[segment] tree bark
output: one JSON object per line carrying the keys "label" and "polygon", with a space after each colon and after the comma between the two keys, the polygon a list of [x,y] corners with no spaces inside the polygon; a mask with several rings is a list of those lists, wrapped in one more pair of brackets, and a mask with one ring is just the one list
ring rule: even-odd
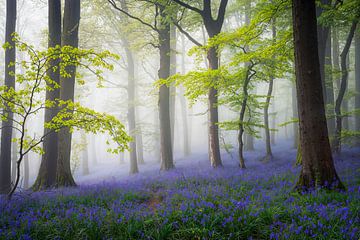
{"label": "tree bark", "polygon": [[[214,87],[210,87],[208,94],[209,121],[209,129],[208,133],[209,143],[209,157],[211,165],[214,168],[222,166],[222,161],[221,161],[219,140],[218,119],[218,91]],[[212,15],[211,0],[203,1],[203,9],[201,10],[197,8],[191,6],[179,0],[172,0],[180,5],[197,13],[202,17],[203,21],[205,27],[209,37],[211,38],[215,36],[220,33],[223,25],[228,0],[221,0],[218,10],[217,17],[215,20]],[[219,66],[219,58],[217,54],[216,48],[213,47],[208,50],[207,58],[209,62],[209,69],[216,70]]]}
{"label": "tree bark", "polygon": [[334,136],[335,132],[335,119],[333,116],[335,115],[334,108],[334,91],[333,82],[332,69],[333,69],[332,65],[331,44],[332,46],[331,35],[331,31],[327,34],[329,35],[326,42],[325,53],[324,68],[325,68],[324,72],[325,74],[324,78],[326,90],[325,89],[326,97],[326,107],[327,113],[329,116],[327,119],[327,125],[330,138]]}
{"label": "tree bark", "polygon": [[[292,104],[293,114],[293,118],[296,119],[298,118],[297,99],[296,90],[296,83],[294,83],[292,89]],[[298,123],[294,123],[293,126],[293,130],[294,134],[293,138],[294,138],[293,144],[293,148],[297,149],[299,145],[299,125]]]}
{"label": "tree bark", "polygon": [[[56,179],[57,160],[58,152],[58,132],[47,133],[52,130],[44,128],[44,135],[48,134],[44,140],[43,147],[45,153],[42,156],[42,160],[37,178],[32,188],[34,190],[42,190],[54,186]],[[48,27],[49,31],[48,44],[49,49],[57,46],[61,46],[61,1],[55,0],[48,0]],[[55,59],[50,62],[50,67],[47,74],[49,78],[57,84],[60,84],[60,78],[59,65],[60,59]],[[54,101],[60,97],[60,88],[54,88],[54,84],[48,83],[49,87],[53,90],[46,90],[46,101]],[[55,107],[53,108],[46,108],[45,111],[44,122],[50,122],[57,114],[59,110]],[[57,69],[54,72],[53,69]]]}
{"label": "tree bark", "polygon": [[341,108],[347,87],[348,74],[347,59],[347,58],[352,40],[353,39],[356,28],[358,21],[358,20],[353,21],[353,22],[349,33],[343,50],[340,55],[341,59],[341,80],[340,87],[337,99],[336,100],[335,106],[336,122],[336,127],[334,143],[334,150],[337,154],[341,152],[341,134],[343,126],[342,127],[343,121],[343,117],[341,112]]}
{"label": "tree bark", "polygon": [[24,157],[23,163],[24,175],[23,173],[24,178],[23,187],[25,190],[29,188],[29,177],[30,173],[29,158],[29,154],[26,154]]}
{"label": "tree bark", "polygon": [[[320,72],[321,76],[323,93],[324,99],[325,104],[329,103],[329,100],[327,98],[326,76],[325,67],[326,61],[325,56],[327,41],[328,41],[329,27],[321,25],[322,24],[317,24],[317,32],[318,46],[319,56]],[[331,1],[332,0],[322,0],[320,1],[321,5],[316,6],[316,15],[318,19],[324,11],[323,6],[328,5],[330,5]]]}
{"label": "tree bark", "polygon": [[326,124],[325,108],[322,89],[317,42],[315,0],[304,1],[302,0],[293,0],[292,4],[293,12],[293,23],[294,35],[296,80],[298,103],[298,108],[300,131],[300,144],[302,160],[302,169],[296,187],[299,191],[311,189],[315,187],[336,188],[344,188],[336,172],[333,161]]}
{"label": "tree bark", "polygon": [[[68,128],[64,128],[59,131],[59,141],[58,150],[59,150],[57,163],[56,184],[58,186],[75,186],[76,184],[74,180],[72,175],[70,166],[71,146],[72,135]],[[65,0],[64,17],[63,21],[63,25],[62,46],[71,46],[77,48],[78,46],[78,35],[80,20],[80,0]],[[76,66],[68,66],[66,70],[72,76],[67,78],[60,77],[60,98],[65,101],[69,100],[74,101],[75,76],[76,72]]]}
{"label": "tree bark", "polygon": [[[11,189],[11,148],[12,142],[13,120],[12,120],[14,115],[9,107],[5,106],[4,112],[8,114],[7,119],[2,121],[1,132],[1,139],[0,162],[0,194],[4,193],[4,194],[8,193]],[[11,47],[6,48],[5,53],[5,85],[8,89],[12,88],[15,89],[15,64],[10,64],[15,63],[16,59],[16,50],[12,35],[15,31],[16,27],[17,7],[17,0],[6,0],[6,23],[5,38],[5,42],[10,44]]]}
{"label": "tree bark", "polygon": [[84,148],[82,152],[82,173],[84,176],[89,174],[90,173],[89,168],[89,161],[88,148],[89,146],[87,141],[87,137],[85,131],[82,130],[81,133],[81,143],[84,144]]}
{"label": "tree bark", "polygon": [[[12,142],[12,146],[11,169],[11,181],[14,182],[15,182],[16,178],[16,164],[18,157],[18,147],[16,142]],[[14,138],[16,138],[16,131],[17,130],[13,129],[12,136]]]}
{"label": "tree bark", "polygon": [[[190,137],[189,130],[188,121],[187,107],[184,89],[180,87],[179,95],[182,112],[183,133],[183,148],[184,156],[189,156],[191,153]],[[185,45],[185,38],[183,34],[181,36],[182,47],[181,56],[181,73],[184,74],[186,73],[185,60],[185,54],[186,50]]]}
{"label": "tree bark", "polygon": [[[356,131],[360,131],[360,27],[359,26],[355,35],[355,88],[356,92],[355,101],[355,108],[358,112],[355,117],[355,129]],[[360,139],[358,139],[357,144],[360,145]]]}
{"label": "tree bark", "polygon": [[[177,39],[176,29],[175,25],[172,24],[170,27],[170,49],[171,47],[170,54],[170,76],[175,75],[177,70],[177,61],[176,57],[177,53],[176,47],[177,47]],[[176,110],[176,87],[174,83],[171,83],[170,88],[170,111],[171,131],[171,137],[172,149],[174,149],[175,126]]]}
{"label": "tree bark", "polygon": [[[169,87],[165,84],[160,86],[159,97],[159,108],[160,130],[161,156],[161,170],[169,170],[174,168],[173,158],[173,154],[171,140],[171,131],[170,108],[170,91]],[[170,24],[165,21],[166,17],[165,8],[162,6],[160,6],[160,15],[163,22],[162,26],[159,30],[159,36],[160,64],[160,68],[158,74],[160,79],[167,79],[170,75],[170,54],[171,50],[170,43]]]}

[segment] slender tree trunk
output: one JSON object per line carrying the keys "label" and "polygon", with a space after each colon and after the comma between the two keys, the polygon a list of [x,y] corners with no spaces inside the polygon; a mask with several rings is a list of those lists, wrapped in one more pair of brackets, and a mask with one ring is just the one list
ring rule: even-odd
{"label": "slender tree trunk", "polygon": [[337,96],[340,88],[340,81],[341,77],[339,77],[340,75],[340,63],[339,58],[340,54],[339,37],[338,29],[334,27],[332,32],[333,40],[332,54],[333,66],[333,71],[335,72],[336,84],[336,90]]}
{"label": "slender tree trunk", "polygon": [[338,153],[342,152],[341,151],[341,141],[342,123],[343,117],[341,112],[341,108],[347,86],[348,73],[347,62],[347,57],[350,47],[356,28],[358,21],[359,20],[355,20],[352,24],[351,28],[349,33],[343,50],[340,56],[341,56],[341,83],[338,96],[336,100],[335,108],[336,120],[336,127],[334,143],[334,151]]}
{"label": "slender tree trunk", "polygon": [[[56,184],[58,186],[75,186],[76,184],[71,173],[70,163],[72,134],[70,132],[68,128],[64,128],[59,131],[59,150],[57,165]],[[77,48],[78,46],[78,33],[80,21],[80,0],[65,0],[62,43],[62,46],[71,46]],[[69,100],[74,101],[75,76],[76,72],[76,66],[68,66],[66,70],[71,74],[71,77],[65,78],[62,77],[60,80],[60,98],[63,100]]]}
{"label": "slender tree trunk", "polygon": [[325,75],[324,79],[325,83],[326,91],[325,89],[326,95],[326,100],[327,98],[326,107],[327,113],[329,116],[327,119],[327,125],[330,138],[334,137],[335,131],[335,119],[333,116],[335,115],[334,108],[334,90],[333,83],[332,70],[332,66],[331,45],[332,45],[331,38],[331,34],[329,31],[329,36],[326,43],[325,54],[325,66],[324,66],[326,71],[324,71]]}
{"label": "slender tree trunk", "polygon": [[300,123],[300,140],[302,163],[302,167],[299,179],[296,188],[301,191],[310,189],[314,187],[339,188],[344,188],[337,175],[334,165],[327,131],[324,101],[322,91],[322,85],[320,71],[317,42],[315,0],[310,0],[306,1],[300,0],[293,0],[293,22],[294,36],[296,76],[297,93],[298,101],[298,111]]}
{"label": "slender tree trunk", "polygon": [[[16,179],[16,164],[18,157],[18,147],[16,142],[12,142],[12,149],[11,172],[11,182],[14,183]],[[12,136],[14,138],[16,138],[16,130],[13,129]]]}
{"label": "slender tree trunk", "polygon": [[[223,165],[222,164],[220,153],[219,137],[218,118],[219,120],[218,113],[218,90],[213,87],[211,87],[208,94],[209,118],[209,155],[211,166],[215,168]],[[217,50],[215,48],[211,48],[208,52],[208,57],[209,65],[210,69],[214,70],[218,69],[219,65],[219,59],[217,54]]]}
{"label": "slender tree trunk", "polygon": [[[180,89],[179,95],[182,112],[183,133],[183,145],[184,156],[187,156],[191,154],[190,138],[188,122],[187,106],[186,101],[184,89],[182,86]],[[182,47],[181,56],[181,73],[184,74],[186,73],[185,60],[185,54],[186,50],[185,45],[185,38],[183,34],[181,36]]]}
{"label": "slender tree trunk", "polygon": [[[274,78],[272,75],[269,80],[268,92],[267,93],[266,103],[264,109],[264,118],[265,134],[266,150],[266,154],[265,161],[271,160],[273,157],[272,153],[270,135],[269,118],[269,114],[268,112],[272,96],[273,88]],[[274,19],[272,23],[272,37],[275,44],[276,41],[276,20]]]}
{"label": "slender tree trunk", "polygon": [[[171,130],[170,107],[170,91],[169,87],[164,84],[160,86],[159,99],[159,108],[160,130],[161,154],[161,170],[169,170],[174,168],[173,158],[173,154],[171,140]],[[167,79],[170,75],[170,54],[171,50],[170,45],[170,25],[164,21],[162,27],[159,31],[160,53],[160,68],[158,73],[160,79]],[[160,15],[163,21],[166,17],[165,8],[161,6],[160,9]]]}
{"label": "slender tree trunk", "polygon": [[[170,27],[170,49],[171,47],[170,56],[170,76],[175,75],[177,70],[177,61],[176,57],[177,53],[176,47],[177,47],[177,39],[176,29],[175,25],[172,24]],[[170,87],[170,111],[171,131],[171,137],[172,149],[174,149],[174,142],[175,130],[176,100],[176,87],[174,83],[172,83]]]}
{"label": "slender tree trunk", "polygon": [[91,147],[89,149],[91,152],[90,153],[92,160],[92,165],[97,165],[97,158],[96,145],[97,147],[96,141],[96,137],[95,135],[91,135],[89,139],[90,145]]}
{"label": "slender tree trunk", "polygon": [[[327,98],[326,76],[325,67],[326,61],[325,57],[326,47],[328,39],[329,27],[318,24],[317,27],[317,32],[318,46],[319,56],[320,72],[321,76],[323,93],[324,99],[325,104],[329,103],[329,100]],[[329,0],[321,0],[321,5],[317,5],[316,12],[317,18],[319,18],[324,11],[323,6],[329,6],[331,1]]]}
{"label": "slender tree trunk", "polygon": [[275,98],[274,98],[271,105],[272,112],[271,115],[271,125],[272,131],[270,132],[271,142],[272,145],[276,145],[276,115],[277,115],[275,102]]}
{"label": "slender tree trunk", "polygon": [[[6,107],[2,110],[9,115],[7,115],[7,119],[2,121],[1,132],[1,139],[0,162],[0,194],[4,194],[8,193],[11,189],[11,148],[12,142],[13,120],[12,120],[14,115],[9,107],[5,106]],[[15,31],[16,27],[17,7],[17,0],[6,0],[6,23],[5,38],[5,42],[10,44],[11,48],[6,48],[5,53],[5,85],[8,89],[12,88],[15,89],[15,64],[10,63],[15,63],[16,59],[16,50],[12,35]]]}
{"label": "slender tree trunk", "polygon": [[[355,118],[355,129],[356,131],[360,131],[360,27],[359,26],[355,35],[355,88],[356,92],[355,101],[355,107],[356,111],[359,111],[356,115]],[[360,145],[360,139],[358,139],[357,144]]]}
{"label": "slender tree trunk", "polygon": [[[255,150],[254,145],[254,137],[251,135],[253,134],[247,133],[245,131],[244,135],[245,143],[244,149],[247,151],[253,151]],[[251,2],[250,0],[246,0],[245,3],[245,25],[250,25],[251,17]],[[245,48],[247,52],[249,51],[249,47],[247,45]]]}
{"label": "slender tree trunk", "polygon": [[84,148],[82,152],[82,174],[84,175],[88,175],[90,173],[89,168],[89,162],[88,157],[89,159],[88,153],[88,149],[89,145],[88,145],[86,133],[83,131],[81,131],[81,141],[83,145],[84,143]]}
{"label": "slender tree trunk", "polygon": [[29,158],[29,154],[26,154],[24,157],[23,163],[24,175],[23,173],[24,178],[23,187],[25,190],[29,188],[29,177],[30,173]]}
{"label": "slender tree trunk", "polygon": [[268,111],[272,95],[274,78],[272,76],[269,81],[266,103],[264,109],[264,119],[265,133],[266,151],[266,155],[265,160],[271,160],[273,156],[272,153],[270,136],[269,117]]}
{"label": "slender tree trunk", "polygon": [[[129,133],[133,140],[129,144],[130,150],[129,155],[130,153],[130,174],[135,174],[139,172],[138,167],[137,153],[136,136],[136,116],[135,107],[136,103],[135,94],[136,89],[135,88],[135,72],[134,57],[132,52],[130,48],[130,44],[128,40],[125,36],[120,36],[125,50],[127,62],[128,80],[127,92],[128,94],[128,110],[127,117],[128,121]],[[124,11],[128,12],[128,8],[125,0],[120,0],[121,7]],[[123,17],[123,20],[126,24],[127,19]]]}
{"label": "slender tree trunk", "polygon": [[159,114],[159,110],[160,109],[156,108],[154,110],[155,115],[154,113],[154,141],[153,139],[154,145],[154,154],[156,162],[160,162],[161,164],[161,151],[160,134],[160,125]]}
{"label": "slender tree trunk", "polygon": [[[296,90],[296,83],[294,83],[292,89],[292,104],[293,114],[293,118],[296,119],[298,118],[297,99]],[[293,138],[294,138],[293,144],[293,148],[297,149],[299,145],[299,125],[298,123],[294,123],[293,126],[293,130],[294,134]]]}
{"label": "slender tree trunk", "polygon": [[246,168],[245,163],[244,154],[243,156],[244,148],[243,136],[244,134],[244,124],[243,124],[245,117],[245,115],[247,104],[249,94],[248,93],[248,87],[251,79],[250,72],[250,66],[249,66],[247,71],[246,78],[244,82],[243,89],[243,98],[240,111],[239,120],[239,131],[238,136],[239,150],[239,154],[240,168],[244,169]]}
{"label": "slender tree trunk", "polygon": [[[49,134],[47,133],[52,130],[44,128],[44,133],[49,135],[44,139],[43,148],[45,153],[42,155],[42,159],[38,175],[36,180],[33,186],[33,190],[40,190],[48,188],[54,186],[56,179],[56,174],[58,150],[58,133],[54,132]],[[61,46],[61,1],[55,0],[48,0],[48,24],[49,32],[48,47],[53,48],[57,46]],[[57,84],[60,84],[60,73],[58,68],[60,59],[55,59],[50,62],[51,66],[48,72],[48,76],[51,80]],[[60,97],[60,89],[53,86],[55,85],[49,83],[49,87],[53,90],[46,90],[46,101],[54,101]],[[44,121],[47,122],[51,121],[53,117],[57,115],[59,109],[55,108],[45,108],[45,117]],[[57,69],[54,72],[53,69]]]}

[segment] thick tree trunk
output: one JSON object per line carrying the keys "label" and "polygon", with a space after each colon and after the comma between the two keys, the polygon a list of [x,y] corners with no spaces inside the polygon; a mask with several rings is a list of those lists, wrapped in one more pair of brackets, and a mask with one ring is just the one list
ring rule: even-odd
{"label": "thick tree trunk", "polygon": [[[355,101],[355,107],[356,111],[359,111],[356,115],[355,118],[355,129],[356,131],[360,131],[360,27],[359,26],[355,35],[355,88],[356,92]],[[357,144],[360,145],[360,139],[358,139]]]}
{"label": "thick tree trunk", "polygon": [[316,29],[316,23],[315,0],[304,1],[302,0],[293,0],[293,18],[294,40],[295,52],[296,80],[298,103],[298,111],[300,124],[300,141],[302,161],[302,167],[299,179],[296,188],[301,191],[310,189],[314,187],[339,188],[344,188],[338,177],[335,169],[331,152],[326,124],[325,108],[323,96],[318,53]]}
{"label": "thick tree trunk", "polygon": [[[38,175],[36,180],[33,186],[33,190],[40,190],[48,188],[54,186],[56,179],[56,174],[58,150],[58,133],[53,132],[48,135],[49,129],[44,128],[44,134],[48,134],[44,140],[43,147],[45,153],[42,155],[42,159]],[[53,48],[57,46],[61,46],[61,1],[55,0],[48,0],[48,27],[49,31],[48,46],[49,48]],[[60,73],[58,68],[60,59],[55,59],[50,62],[51,67],[48,72],[48,76],[51,80],[57,84],[60,84]],[[46,101],[53,101],[60,98],[60,88],[54,88],[53,84],[49,84],[49,87],[53,88],[52,90],[46,90]],[[45,117],[44,121],[47,122],[51,121],[53,117],[57,115],[59,109],[55,108],[47,108],[45,111]],[[54,67],[57,70],[53,71]]]}
{"label": "thick tree trunk", "polygon": [[[145,164],[144,157],[143,141],[142,134],[142,129],[140,124],[137,124],[136,137],[137,154],[137,158],[138,164]],[[139,116],[138,113],[137,116]]]}
{"label": "thick tree trunk", "polygon": [[[1,138],[0,161],[0,194],[4,194],[8,193],[11,189],[11,148],[12,142],[13,120],[13,114],[8,107],[5,107],[4,112],[8,114],[7,119],[2,121],[1,132]],[[15,31],[16,27],[17,7],[17,0],[6,0],[6,23],[5,38],[5,42],[10,44],[11,48],[6,48],[5,53],[5,86],[15,89],[15,64],[10,64],[16,62],[16,50],[12,35]]]}
{"label": "thick tree trunk", "polygon": [[349,33],[343,50],[340,56],[341,56],[341,83],[337,99],[336,100],[335,108],[336,120],[336,127],[334,143],[334,151],[338,153],[342,152],[341,151],[341,134],[342,130],[343,118],[341,111],[341,108],[347,87],[348,72],[347,63],[347,57],[350,47],[356,28],[358,21],[359,20],[357,20],[353,22]]}
{"label": "thick tree trunk", "polygon": [[[71,146],[72,135],[67,127],[59,131],[59,141],[58,150],[59,150],[57,163],[56,186],[74,186],[76,185],[72,175],[70,166]],[[64,17],[63,25],[62,46],[71,46],[77,48],[78,46],[78,34],[80,19],[80,0],[65,0]],[[71,74],[71,77],[65,78],[60,78],[60,98],[63,100],[69,100],[74,101],[75,76],[76,72],[76,66],[69,66],[65,69]]]}
{"label": "thick tree trunk", "polygon": [[[169,170],[174,168],[172,147],[171,138],[171,131],[170,108],[170,91],[169,87],[164,84],[160,86],[159,99],[159,108],[160,130],[161,156],[161,170]],[[160,15],[164,21],[162,28],[159,30],[160,68],[158,74],[160,79],[167,79],[170,75],[170,54],[171,50],[170,45],[170,25],[164,20],[166,17],[165,9],[162,7],[160,7]]]}

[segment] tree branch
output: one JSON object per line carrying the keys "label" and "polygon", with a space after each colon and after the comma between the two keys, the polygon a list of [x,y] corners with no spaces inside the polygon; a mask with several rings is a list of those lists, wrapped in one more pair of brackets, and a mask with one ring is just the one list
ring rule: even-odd
{"label": "tree branch", "polygon": [[121,12],[131,18],[150,28],[155,31],[158,32],[158,29],[157,29],[152,25],[135,16],[132,15],[125,11],[121,8],[118,7],[115,1],[116,0],[108,0],[109,3],[117,10]]}
{"label": "tree branch", "polygon": [[203,11],[195,7],[191,6],[188,4],[178,0],[171,0],[174,2],[182,6],[183,7],[198,13],[202,16],[203,15]]}
{"label": "tree branch", "polygon": [[175,21],[173,19],[173,24],[178,28],[181,33],[185,35],[188,39],[196,45],[202,47],[200,46],[204,46],[202,44],[195,39],[187,32]]}

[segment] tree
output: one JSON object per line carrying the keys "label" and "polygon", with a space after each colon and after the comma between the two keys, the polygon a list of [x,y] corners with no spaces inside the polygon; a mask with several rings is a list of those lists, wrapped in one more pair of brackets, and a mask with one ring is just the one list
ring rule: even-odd
{"label": "tree", "polygon": [[[212,167],[217,167],[222,166],[221,156],[220,155],[219,134],[218,121],[219,123],[218,110],[218,91],[214,87],[210,87],[208,94],[209,120],[209,130],[208,134],[209,142],[209,156]],[[221,31],[224,21],[226,9],[229,0],[221,0],[217,13],[217,17],[215,19],[212,12],[211,0],[203,0],[203,9],[201,10],[186,3],[182,1],[178,0],[171,0],[185,8],[197,13],[201,16],[207,32],[209,37],[211,38],[219,34]],[[209,64],[209,69],[216,70],[219,68],[219,57],[217,53],[217,47],[215,46],[208,49],[207,57]]]}
{"label": "tree", "polygon": [[[355,129],[356,131],[360,131],[360,85],[360,29],[359,26],[355,35],[355,79],[356,89],[355,104],[355,108],[358,112],[356,115],[355,125]],[[359,145],[360,143],[360,139],[357,144]]]}
{"label": "tree", "polygon": [[302,168],[296,188],[300,190],[307,190],[314,187],[337,188],[344,188],[336,172],[333,161],[326,124],[325,110],[322,89],[318,51],[317,40],[315,0],[304,1],[300,0],[293,0],[292,4],[293,16],[293,24],[295,55],[295,62],[296,82],[298,102],[299,125],[300,127],[300,148],[302,159]]}
{"label": "tree", "polygon": [[[157,34],[158,40],[158,44],[150,43],[154,46],[159,49],[160,63],[158,74],[159,79],[167,79],[170,75],[170,54],[171,50],[170,45],[170,24],[169,20],[170,16],[168,16],[166,9],[167,4],[164,4],[160,1],[145,1],[155,7],[154,25],[151,24],[133,15],[117,5],[115,0],[108,0],[109,3],[117,10],[129,17],[139,22],[149,28]],[[172,146],[171,141],[171,132],[170,109],[170,88],[165,84],[161,84],[159,91],[159,109],[160,131],[161,155],[161,170],[168,170],[174,167]]]}
{"label": "tree", "polygon": [[334,144],[334,148],[335,152],[340,153],[341,151],[342,125],[343,117],[341,111],[341,107],[345,94],[347,87],[348,71],[347,62],[347,58],[352,40],[354,36],[359,19],[355,19],[352,24],[348,35],[346,41],[344,48],[340,55],[341,59],[341,78],[340,87],[337,99],[336,100],[335,106],[336,122],[336,127]]}
{"label": "tree", "polygon": [[[1,135],[0,163],[0,194],[9,192],[11,185],[11,151],[13,118],[13,114],[9,106],[6,104],[2,110],[2,114],[7,116],[6,118],[2,118]],[[16,26],[17,8],[17,0],[6,0],[6,19],[5,42],[5,86],[9,88],[15,89],[15,71],[16,49],[13,39]]]}
{"label": "tree", "polygon": [[[96,73],[97,77],[101,80],[101,68],[112,69],[112,65],[108,64],[105,59],[114,56],[107,52],[100,53],[96,53],[92,50],[82,50],[66,46],[62,48],[58,46],[49,49],[45,51],[38,51],[25,43],[15,40],[17,49],[27,53],[29,61],[16,62],[25,69],[24,73],[16,75],[17,82],[20,86],[18,90],[5,85],[0,87],[0,108],[8,106],[13,115],[11,116],[14,124],[10,129],[18,131],[18,137],[14,139],[19,147],[18,152],[18,157],[16,162],[17,172],[15,183],[6,193],[10,199],[16,190],[20,180],[20,168],[23,160],[27,161],[26,156],[31,151],[41,154],[45,152],[41,146],[46,137],[53,132],[58,132],[65,128],[71,131],[74,129],[82,129],[87,132],[97,133],[98,132],[107,132],[114,142],[118,144],[117,148],[113,149],[114,154],[127,149],[127,144],[131,138],[124,132],[124,127],[115,117],[102,113],[98,113],[70,100],[65,101],[57,99],[53,101],[47,100],[44,102],[38,99],[47,91],[54,90],[59,87],[47,74],[52,67],[53,60],[58,59],[62,59],[59,65],[61,77],[69,76],[68,67],[73,66],[84,68],[91,72]],[[45,123],[45,127],[50,130],[40,134],[28,135],[26,127],[30,118],[39,113],[40,110],[57,107],[60,109],[56,115],[50,121]],[[5,120],[11,117],[6,113],[1,113],[1,118]]]}
{"label": "tree", "polygon": [[[68,128],[64,128],[59,131],[58,140],[58,156],[57,160],[56,183],[57,186],[76,186],[75,182],[71,173],[70,163],[71,147],[71,141],[72,135]],[[63,25],[62,42],[62,46],[70,46],[76,48],[78,47],[78,33],[80,21],[80,0],[65,0],[64,12]],[[66,70],[69,74],[68,76],[64,76],[60,78],[60,99],[66,101],[74,101],[74,95],[76,72],[76,66],[69,65]]]}
{"label": "tree", "polygon": [[[56,179],[56,175],[58,151],[58,133],[45,128],[44,129],[46,136],[44,140],[44,155],[43,153],[39,172],[37,178],[33,186],[33,190],[40,190],[54,186]],[[57,46],[61,46],[61,1],[53,0],[48,0],[48,27],[49,31],[48,42],[48,47],[53,48]],[[60,98],[60,88],[54,88],[54,84],[59,85],[60,83],[59,59],[56,59],[50,62],[51,67],[48,73],[49,78],[55,81],[49,87],[53,90],[46,91],[46,100],[53,101]],[[56,116],[58,109],[54,108],[47,108],[45,111],[45,123],[50,122],[54,116]],[[52,133],[47,134],[50,130]]]}

